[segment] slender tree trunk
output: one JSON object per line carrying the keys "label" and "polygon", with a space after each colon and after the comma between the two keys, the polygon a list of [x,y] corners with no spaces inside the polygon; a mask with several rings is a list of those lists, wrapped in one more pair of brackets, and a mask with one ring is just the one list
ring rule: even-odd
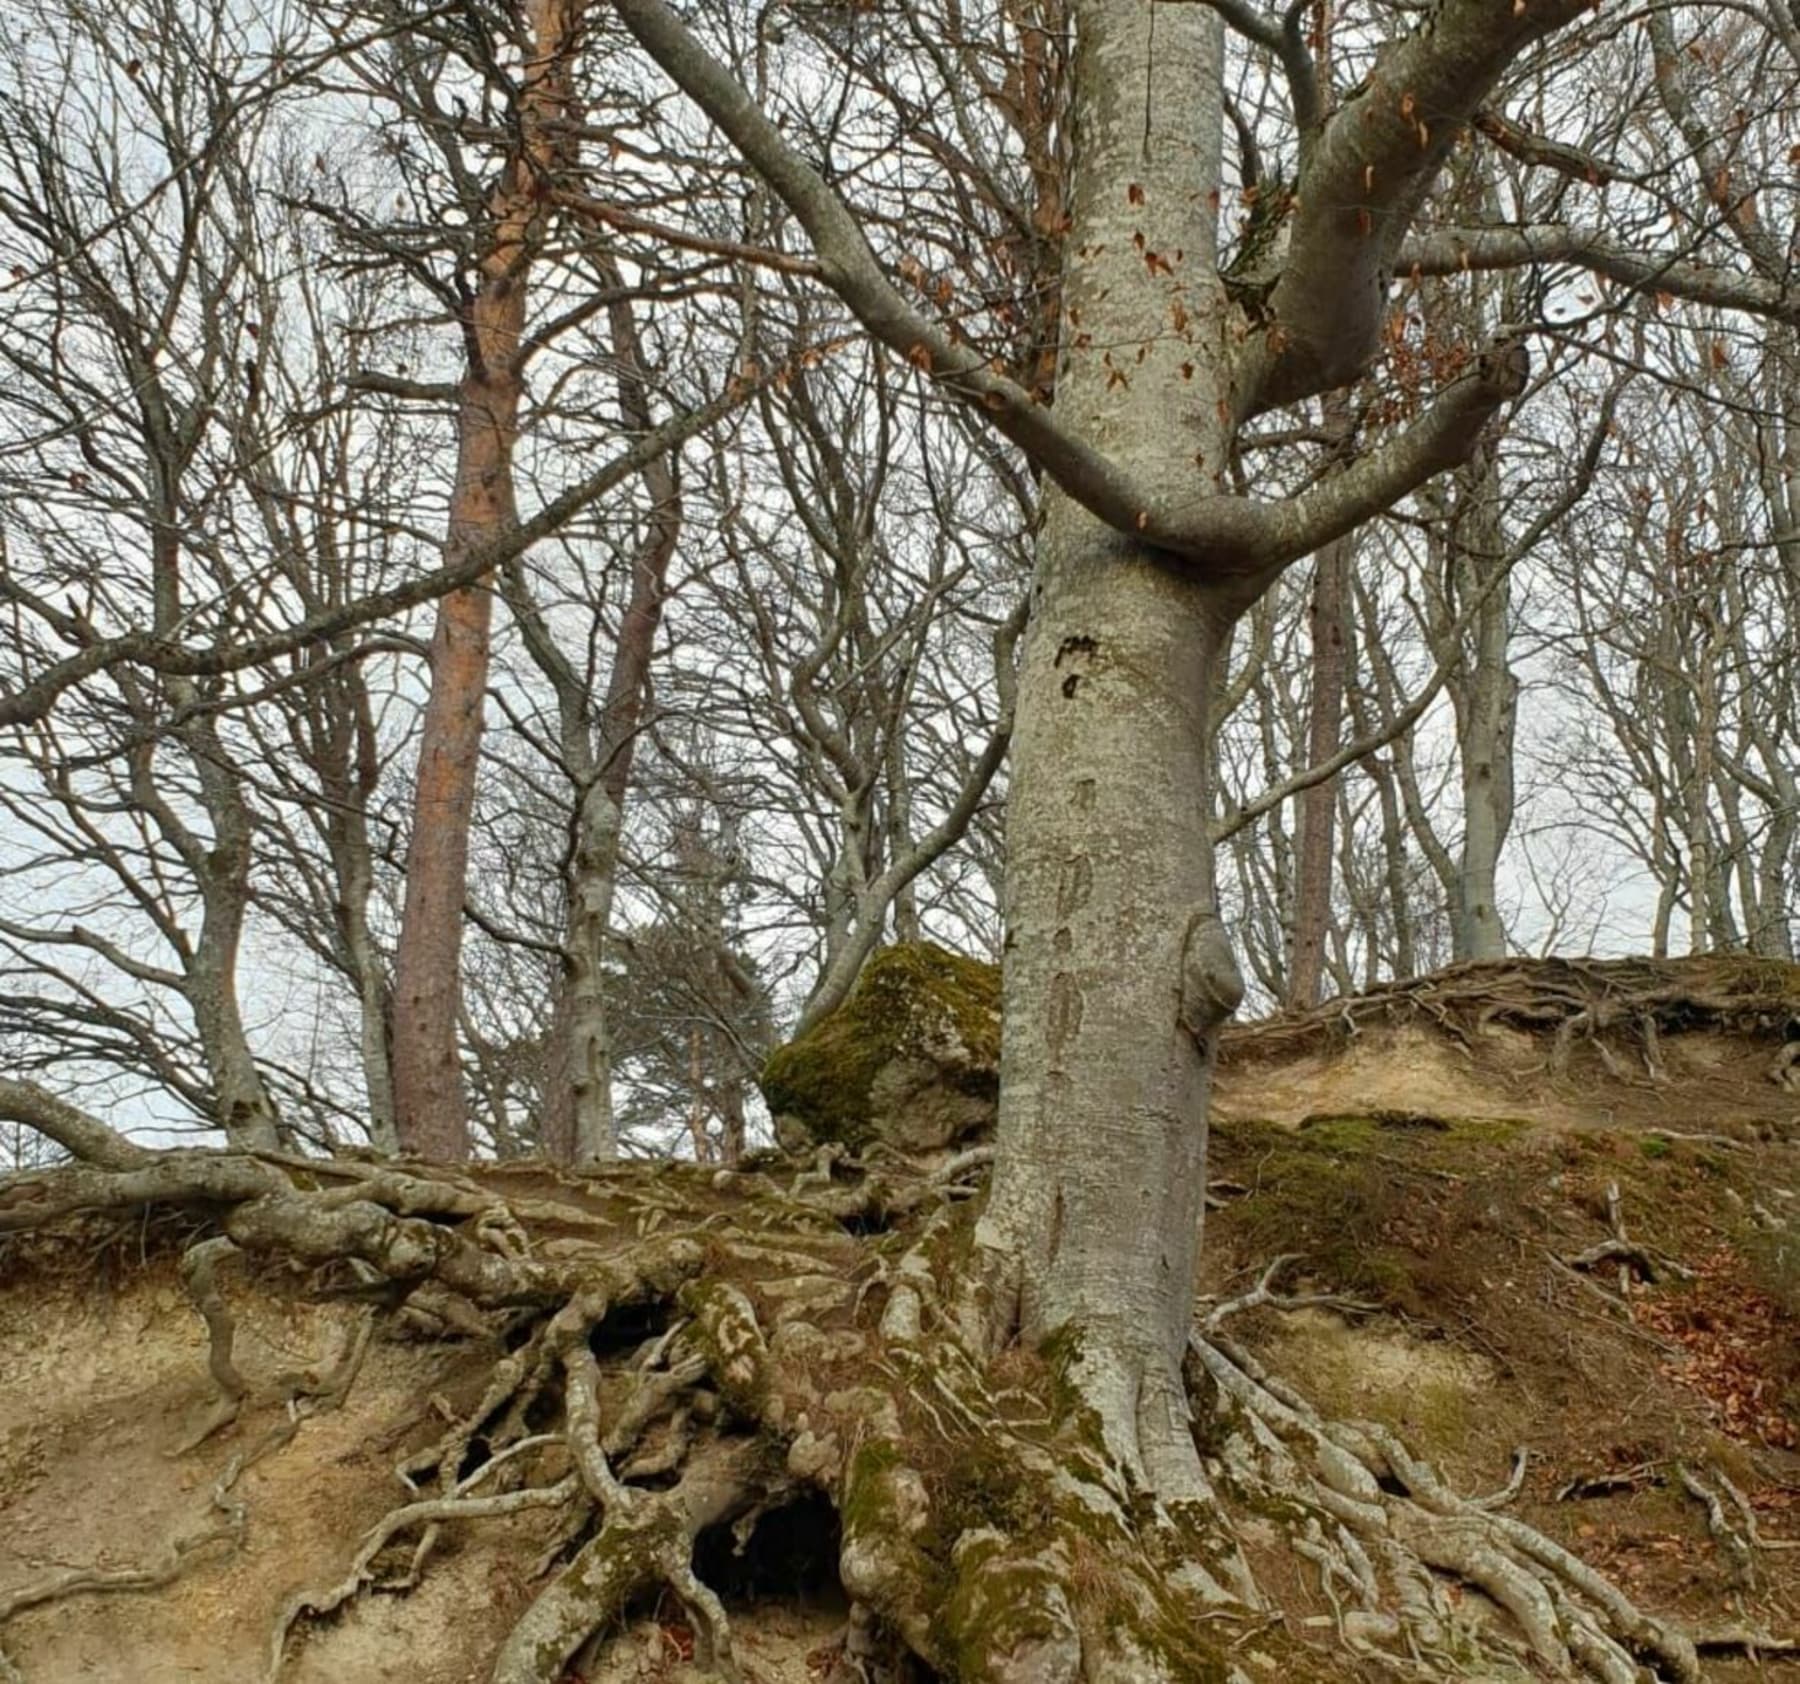
{"label": "slender tree trunk", "polygon": [[[358,1045],[366,1092],[370,1140],[376,1150],[389,1156],[400,1150],[394,1115],[391,1036],[392,1000],[387,963],[368,920],[374,888],[374,853],[369,834],[369,806],[381,781],[377,727],[361,672],[347,664],[331,680],[318,715],[321,726],[304,734],[296,724],[294,739],[319,782],[326,802],[321,825],[338,891],[333,908],[335,946],[341,963],[355,984],[359,1005]],[[346,652],[350,639],[335,644],[336,653]]]}
{"label": "slender tree trunk", "polygon": [[[185,732],[211,829],[210,847],[190,845],[202,891],[202,920],[187,973],[187,992],[217,1098],[221,1125],[233,1143],[268,1150],[280,1145],[276,1110],[250,1048],[238,996],[237,973],[249,892],[254,826],[241,785],[212,720],[203,718]],[[172,687],[172,699],[187,707],[196,699],[192,686],[183,681]]]}
{"label": "slender tree trunk", "polygon": [[[890,732],[886,765],[887,821],[887,848],[889,861],[903,859],[913,851],[912,818],[912,789],[905,755],[906,735],[901,729]],[[892,909],[895,940],[904,943],[917,943],[922,935],[915,880],[910,881],[894,895]]]}
{"label": "slender tree trunk", "polygon": [[[1233,620],[1248,600],[1202,585],[1053,492],[1048,498],[1019,692],[1008,830],[1002,1094],[994,1188],[977,1237],[992,1265],[996,1312],[1034,1341],[1068,1329],[1071,1376],[1098,1412],[1111,1449],[1167,1497],[1198,1496],[1204,1489],[1181,1386],[1202,1206],[1212,1034],[1242,990],[1216,911],[1209,823],[1209,705]],[[1057,414],[1161,487],[1193,487],[1225,467],[1227,309],[1216,276],[1213,213],[1202,184],[1217,181],[1221,42],[1216,18],[1199,7],[1125,7],[1094,0],[1077,8],[1076,159]]]}
{"label": "slender tree trunk", "polygon": [[1652,921],[1651,956],[1659,960],[1669,957],[1674,908],[1679,894],[1680,862],[1671,855],[1665,805],[1661,797],[1653,795],[1650,831],[1652,839],[1650,857],[1652,873],[1659,887]]}
{"label": "slender tree trunk", "polygon": [[720,1083],[718,1090],[722,1125],[721,1158],[726,1166],[735,1166],[742,1158],[746,1149],[746,1120],[744,1104],[744,1085],[742,1080],[727,1078]]}
{"label": "slender tree trunk", "polygon": [[539,1053],[537,1064],[539,1076],[539,1101],[534,1130],[536,1145],[542,1154],[556,1163],[573,1164],[576,1150],[575,1110],[568,1080],[570,1033],[570,1008],[566,962],[564,975],[556,991],[550,1019]]}
{"label": "slender tree trunk", "polygon": [[[165,838],[180,854],[200,891],[201,923],[191,948],[183,954],[183,994],[191,1010],[217,1107],[217,1121],[233,1146],[273,1151],[280,1143],[276,1111],[248,1043],[237,993],[237,969],[246,910],[254,826],[241,783],[211,717],[201,713],[175,730],[191,762],[211,837],[193,831],[156,785],[155,756],[147,747],[133,752],[133,793]],[[183,618],[181,533],[184,523],[178,462],[186,459],[183,433],[155,394],[147,397],[147,434],[159,447],[152,461],[158,508],[152,551],[154,618],[159,630],[169,633]],[[169,703],[179,712],[197,711],[200,693],[191,679],[172,676],[165,681]]]}
{"label": "slender tree trunk", "polygon": [[1786,767],[1771,757],[1772,782],[1781,803],[1771,814],[1758,859],[1758,919],[1751,933],[1751,949],[1761,956],[1792,962],[1795,957],[1791,921],[1791,876],[1797,833],[1800,829],[1800,783]]}
{"label": "slender tree trunk", "polygon": [[[1323,973],[1326,941],[1331,918],[1334,849],[1339,780],[1332,777],[1310,787],[1299,798],[1295,896],[1286,1003],[1289,1010],[1303,1010],[1317,1003]],[[1312,675],[1306,765],[1321,765],[1337,751],[1341,735],[1347,658],[1345,577],[1352,541],[1342,538],[1321,550],[1315,559],[1309,614],[1312,648]]]}
{"label": "slender tree trunk", "polygon": [[[431,690],[423,721],[400,938],[396,955],[393,1071],[397,1131],[403,1150],[451,1162],[468,1157],[471,1143],[457,1034],[460,954],[469,844],[488,675],[492,590],[487,580],[441,600],[431,650]],[[520,145],[491,193],[486,215],[491,235],[465,325],[468,365],[459,391],[456,466],[444,560],[452,565],[516,522],[512,468],[523,382],[521,353],[531,266],[544,236],[541,183],[565,163],[570,142],[562,128],[575,103],[568,65],[577,14],[570,0],[532,0],[528,13],[533,50],[520,100]]]}
{"label": "slender tree trunk", "polygon": [[248,1044],[237,994],[236,967],[241,940],[246,890],[240,882],[207,887],[201,931],[186,978],[186,990],[217,1101],[220,1125],[234,1146],[273,1151],[280,1143],[274,1108]]}
{"label": "slender tree trunk", "polygon": [[368,1126],[374,1150],[388,1156],[400,1152],[400,1141],[396,1124],[392,1078],[392,997],[378,960],[359,973],[360,1006],[359,1023],[359,1050],[369,1108]]}
{"label": "slender tree trunk", "polygon": [[[405,1151],[452,1162],[469,1156],[470,1134],[456,1029],[460,994],[459,968],[469,843],[488,673],[492,593],[485,582],[442,599],[430,655],[431,691],[423,722],[395,977],[394,1076],[397,1133]],[[459,454],[446,559],[452,562],[504,528],[513,518],[510,460],[520,387],[508,347],[493,367],[464,379],[459,420]],[[498,310],[491,314],[509,316],[514,346],[523,314],[506,299]]]}
{"label": "slender tree trunk", "polygon": [[366,1086],[370,1140],[377,1151],[387,1154],[398,1152],[400,1144],[395,1124],[391,1058],[392,1001],[385,964],[368,922],[368,905],[373,885],[373,865],[363,813],[357,810],[349,837],[337,849],[341,900],[338,912],[340,941],[355,978],[359,1000],[359,1053]]}
{"label": "slender tree trunk", "polygon": [[569,925],[565,953],[566,1036],[562,1069],[570,1109],[569,1160],[579,1165],[609,1160],[616,1155],[616,1133],[612,1104],[613,1035],[605,989],[605,963],[614,897],[622,812],[605,781],[596,781],[584,793],[576,819],[576,842],[571,856]]}
{"label": "slender tree trunk", "polygon": [[1716,682],[1725,640],[1716,615],[1702,604],[1694,614],[1706,634],[1696,653],[1693,677],[1695,697],[1691,712],[1693,763],[1685,798],[1689,868],[1690,911],[1689,952],[1699,956],[1720,947],[1723,896],[1710,802],[1718,741],[1719,707]]}
{"label": "slender tree trunk", "polygon": [[[613,1036],[604,981],[624,815],[637,737],[647,700],[656,638],[667,593],[667,573],[680,537],[682,514],[675,465],[663,457],[646,469],[642,479],[652,501],[649,533],[634,559],[631,593],[621,625],[600,720],[591,781],[581,795],[571,869],[566,988],[568,1007],[567,1074],[573,1103],[573,1157],[578,1165],[611,1160],[618,1150],[612,1102]],[[620,366],[621,403],[629,425],[646,431],[652,423],[642,355],[632,308],[622,299],[611,311],[614,350]]]}
{"label": "slender tree trunk", "polygon": [[[1508,662],[1511,609],[1510,588],[1503,579],[1486,598],[1475,625],[1472,659],[1456,686],[1464,827],[1453,913],[1453,956],[1458,960],[1499,960],[1507,954],[1506,932],[1497,907],[1498,863],[1514,814],[1514,736],[1519,683]],[[1466,510],[1456,527],[1452,565],[1462,599],[1487,590],[1493,569],[1509,568],[1500,520],[1497,459],[1490,449],[1459,474],[1458,494]]]}

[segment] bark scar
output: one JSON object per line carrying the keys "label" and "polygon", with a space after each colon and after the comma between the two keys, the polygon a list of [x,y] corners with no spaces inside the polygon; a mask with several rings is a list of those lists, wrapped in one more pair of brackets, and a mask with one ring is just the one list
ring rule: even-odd
{"label": "bark scar", "polygon": [[1209,1036],[1233,1014],[1243,998],[1244,983],[1223,923],[1210,905],[1190,914],[1181,946],[1179,988],[1179,1021],[1204,1053],[1210,1051]]}

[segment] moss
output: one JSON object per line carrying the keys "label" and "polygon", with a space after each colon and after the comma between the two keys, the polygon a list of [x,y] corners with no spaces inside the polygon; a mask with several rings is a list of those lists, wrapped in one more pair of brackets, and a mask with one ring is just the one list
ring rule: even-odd
{"label": "moss", "polygon": [[1046,1562],[1033,1558],[1009,1558],[1005,1539],[995,1533],[967,1540],[957,1552],[955,1585],[938,1621],[958,1679],[967,1684],[996,1677],[996,1666],[1028,1643],[1055,1640],[1070,1632],[1070,1617],[1059,1574]]}
{"label": "moss", "polygon": [[1081,1355],[1081,1331],[1072,1321],[1051,1333],[1040,1344],[1037,1353],[1046,1366],[1050,1410],[1064,1440],[1064,1455],[1074,1457],[1086,1449],[1103,1468],[1110,1460],[1100,1413],[1087,1401],[1073,1373]]}
{"label": "moss", "polygon": [[968,1442],[950,1461],[934,1504],[934,1518],[943,1535],[952,1540],[966,1531],[993,1528],[1015,1536],[1042,1526],[1050,1519],[1050,1507],[1042,1483],[1007,1456],[995,1452],[1002,1447],[987,1439]]}
{"label": "moss", "polygon": [[679,1304],[695,1320],[689,1334],[699,1346],[723,1398],[738,1415],[749,1420],[761,1420],[767,1412],[770,1389],[767,1348],[752,1305],[740,1290],[724,1281],[706,1280],[687,1283],[679,1292]]}
{"label": "moss", "polygon": [[850,999],[802,1037],[774,1051],[763,1069],[760,1087],[773,1115],[795,1117],[816,1140],[860,1147],[871,1139],[870,1089],[882,1068],[901,1056],[932,1058],[947,1043],[957,1043],[967,1054],[944,1073],[979,1097],[996,1100],[1000,1028],[1000,976],[997,968],[928,944],[903,944],[880,951],[868,963]]}
{"label": "moss", "polygon": [[892,1485],[893,1475],[905,1465],[899,1449],[887,1440],[871,1439],[860,1445],[852,1455],[843,1488],[841,1516],[845,1531],[866,1535],[882,1531],[895,1532],[900,1530],[898,1507]]}
{"label": "moss", "polygon": [[1421,1266],[1442,1246],[1443,1208],[1457,1190],[1497,1162],[1526,1125],[1511,1119],[1455,1119],[1395,1112],[1310,1116],[1298,1130],[1266,1122],[1236,1122],[1215,1128],[1215,1170],[1227,1169],[1252,1192],[1231,1214],[1230,1225],[1253,1258],[1295,1252],[1333,1286],[1419,1315],[1428,1312],[1430,1296],[1419,1281]]}
{"label": "moss", "polygon": [[[1318,1145],[1344,1150],[1395,1150],[1420,1153],[1422,1163],[1442,1153],[1447,1159],[1480,1147],[1506,1144],[1532,1125],[1524,1119],[1475,1117],[1446,1118],[1434,1114],[1388,1109],[1346,1114],[1318,1113],[1307,1116],[1299,1126],[1299,1134]],[[1277,1127],[1253,1124],[1249,1127]]]}

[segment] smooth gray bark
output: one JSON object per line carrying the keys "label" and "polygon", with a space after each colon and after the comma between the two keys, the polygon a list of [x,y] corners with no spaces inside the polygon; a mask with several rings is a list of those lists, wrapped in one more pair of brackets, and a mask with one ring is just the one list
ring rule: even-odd
{"label": "smooth gray bark", "polygon": [[[1070,1358],[1117,1454],[1169,1497],[1197,1495],[1199,1477],[1180,1384],[1202,1207],[1211,1034],[1242,990],[1215,908],[1209,813],[1208,706],[1239,601],[1205,586],[1055,492],[1049,498],[1021,676],[1008,824],[1002,1085],[996,1178],[977,1241],[995,1263],[1000,1315],[1034,1341],[1072,1327],[1079,1341]],[[1214,266],[1213,212],[1194,184],[1217,180],[1221,29],[1206,11],[1125,8],[1093,1],[1077,7],[1077,123],[1064,346],[1056,397],[1057,420],[1158,488],[1216,479],[1226,463],[1224,337],[1230,314]],[[1171,424],[1171,393],[1180,393],[1181,423]]]}
{"label": "smooth gray bark", "polygon": [[1204,1489],[1178,1372],[1189,1325],[1204,1182],[1206,1101],[1213,1035],[1242,990],[1215,908],[1209,821],[1210,710],[1229,627],[1282,570],[1466,458],[1497,409],[1523,391],[1529,367],[1516,342],[1481,352],[1409,426],[1329,480],[1279,504],[1228,493],[1224,478],[1236,428],[1248,417],[1352,381],[1378,349],[1387,283],[1402,240],[1460,131],[1519,51],[1580,13],[1572,0],[1498,9],[1481,0],[1444,0],[1423,26],[1384,47],[1364,86],[1326,116],[1306,94],[1305,45],[1286,56],[1300,113],[1302,175],[1283,272],[1255,321],[1229,301],[1216,264],[1224,58],[1220,17],[1211,8],[1086,0],[1074,6],[1073,173],[1055,409],[913,305],[890,281],[850,207],[661,0],[614,0],[617,16],[789,207],[816,249],[820,274],[872,335],[974,406],[1050,478],[1014,737],[1006,894],[1006,1020],[996,1180],[976,1237],[992,1290],[993,1332],[1067,1336],[1069,1367],[1119,1459],[1167,1498],[1198,1497]]}
{"label": "smooth gray bark", "polygon": [[1481,597],[1467,656],[1451,687],[1456,709],[1462,798],[1463,832],[1452,905],[1453,954],[1456,960],[1496,960],[1505,957],[1508,939],[1497,905],[1499,858],[1515,815],[1514,736],[1519,682],[1509,663],[1511,604],[1508,580],[1512,564],[1499,518],[1498,459],[1490,449],[1457,475],[1458,511],[1451,559],[1457,603]]}

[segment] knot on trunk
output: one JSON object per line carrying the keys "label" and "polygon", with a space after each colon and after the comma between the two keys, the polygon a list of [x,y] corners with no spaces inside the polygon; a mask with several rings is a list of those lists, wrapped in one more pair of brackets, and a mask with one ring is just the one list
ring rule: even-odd
{"label": "knot on trunk", "polygon": [[1179,1022],[1199,1042],[1229,1019],[1243,999],[1244,985],[1225,927],[1215,912],[1208,908],[1192,915],[1183,941],[1181,959]]}

